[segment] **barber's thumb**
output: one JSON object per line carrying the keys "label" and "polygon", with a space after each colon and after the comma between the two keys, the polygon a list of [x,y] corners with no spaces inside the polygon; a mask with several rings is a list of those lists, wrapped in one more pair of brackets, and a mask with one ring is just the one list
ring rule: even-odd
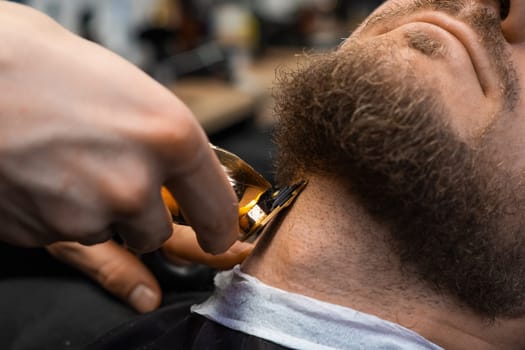
{"label": "barber's thumb", "polygon": [[48,251],[54,256],[60,260],[82,271],[110,293],[129,305],[139,312],[143,313],[155,310],[160,305],[162,296],[158,282],[144,264],[134,255],[112,241],[92,246],[84,246],[78,243],[66,242],[60,242],[47,246]]}

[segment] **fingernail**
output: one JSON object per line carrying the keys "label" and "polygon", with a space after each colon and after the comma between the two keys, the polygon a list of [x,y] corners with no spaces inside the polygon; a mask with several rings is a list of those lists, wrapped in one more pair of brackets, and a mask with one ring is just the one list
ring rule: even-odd
{"label": "fingernail", "polygon": [[160,300],[159,296],[150,288],[143,284],[137,285],[130,294],[128,299],[130,304],[138,311],[141,313],[152,311],[158,307]]}

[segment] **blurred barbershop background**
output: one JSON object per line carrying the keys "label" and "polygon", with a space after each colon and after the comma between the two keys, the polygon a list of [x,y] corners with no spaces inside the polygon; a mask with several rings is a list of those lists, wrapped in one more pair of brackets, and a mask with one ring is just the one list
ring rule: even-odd
{"label": "blurred barbershop background", "polygon": [[272,145],[269,135],[273,124],[271,90],[277,68],[297,65],[301,53],[329,49],[337,46],[368,13],[383,1],[377,0],[68,0],[26,0],[21,2],[41,10],[75,33],[106,47],[137,65],[176,94],[194,113],[214,143],[239,155],[272,181]]}

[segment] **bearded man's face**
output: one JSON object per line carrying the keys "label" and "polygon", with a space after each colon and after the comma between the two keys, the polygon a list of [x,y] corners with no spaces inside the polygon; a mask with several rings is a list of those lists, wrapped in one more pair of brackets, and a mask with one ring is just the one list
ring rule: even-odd
{"label": "bearded man's face", "polygon": [[438,292],[452,296],[478,313],[489,318],[523,316],[525,312],[525,190],[523,184],[525,164],[525,107],[519,86],[525,67],[516,61],[517,53],[502,35],[498,11],[477,1],[455,1],[421,0],[391,2],[383,6],[334,53],[310,57],[308,63],[298,71],[282,75],[277,110],[280,120],[277,132],[279,182],[288,182],[313,174],[340,178],[373,217],[389,226],[391,247],[399,256],[405,268]]}

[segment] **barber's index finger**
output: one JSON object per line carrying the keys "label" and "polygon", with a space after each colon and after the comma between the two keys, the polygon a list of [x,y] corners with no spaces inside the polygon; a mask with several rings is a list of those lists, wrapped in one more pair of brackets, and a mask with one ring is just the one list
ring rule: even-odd
{"label": "barber's index finger", "polygon": [[238,202],[235,194],[213,150],[208,146],[206,150],[197,151],[198,155],[187,161],[195,163],[184,172],[176,172],[164,184],[175,197],[183,212],[185,219],[193,228],[197,234],[199,243],[205,251],[212,253],[220,253],[226,250],[239,238],[238,219]]}

